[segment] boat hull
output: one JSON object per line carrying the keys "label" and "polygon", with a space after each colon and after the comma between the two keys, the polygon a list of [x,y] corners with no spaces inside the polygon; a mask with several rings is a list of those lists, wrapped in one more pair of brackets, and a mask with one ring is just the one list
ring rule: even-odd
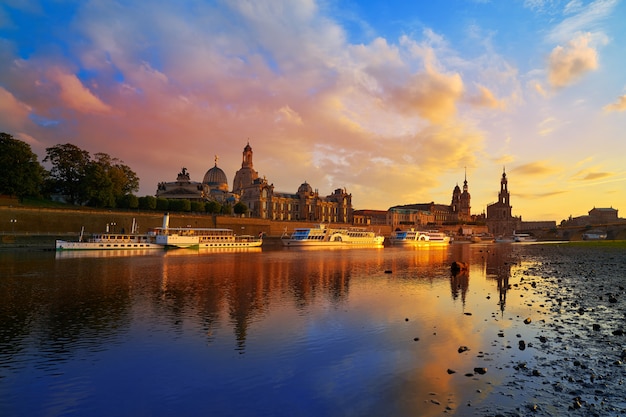
{"label": "boat hull", "polygon": [[55,240],[55,249],[59,251],[98,250],[132,250],[155,249],[163,249],[163,247],[155,242],[144,241],[122,240],[117,241],[113,240],[101,241],[77,241]]}

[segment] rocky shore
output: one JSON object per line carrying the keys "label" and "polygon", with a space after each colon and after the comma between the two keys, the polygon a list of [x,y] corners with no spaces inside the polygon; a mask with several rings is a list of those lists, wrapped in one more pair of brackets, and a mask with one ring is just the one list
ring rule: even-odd
{"label": "rocky shore", "polygon": [[[463,415],[490,416],[625,416],[626,410],[626,242],[592,242],[584,243],[542,244],[514,246],[513,257],[522,268],[516,269],[509,279],[509,297],[522,297],[537,311],[531,317],[519,318],[518,328],[533,329],[533,340],[525,340],[521,334],[506,335],[511,339],[502,351],[509,352],[509,361],[504,352],[499,360],[504,378],[483,400],[465,404],[467,413],[456,409]],[[522,350],[531,355],[529,360],[519,361],[514,353]]]}

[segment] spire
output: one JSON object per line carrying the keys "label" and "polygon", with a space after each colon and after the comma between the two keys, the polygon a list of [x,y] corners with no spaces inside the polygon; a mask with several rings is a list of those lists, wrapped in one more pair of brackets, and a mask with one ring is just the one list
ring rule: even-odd
{"label": "spire", "polygon": [[216,155],[214,157],[215,165],[217,168],[217,165],[219,157],[220,156]]}

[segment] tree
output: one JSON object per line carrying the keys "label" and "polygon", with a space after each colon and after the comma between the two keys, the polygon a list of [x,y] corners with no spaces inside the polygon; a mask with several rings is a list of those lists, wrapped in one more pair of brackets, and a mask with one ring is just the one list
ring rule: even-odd
{"label": "tree", "polygon": [[197,213],[206,211],[205,210],[205,203],[201,201],[191,201],[191,211]]}
{"label": "tree", "polygon": [[107,153],[96,153],[93,159],[88,166],[85,179],[89,200],[88,204],[97,207],[115,207],[117,203],[121,201],[124,196],[129,195],[138,190],[139,182],[137,175],[127,166],[121,161],[115,158],[111,158]]}
{"label": "tree", "polygon": [[139,198],[132,194],[126,194],[117,200],[116,206],[120,208],[135,209],[139,208]]}
{"label": "tree", "polygon": [[241,202],[237,202],[234,206],[233,209],[234,213],[239,215],[243,215],[247,214],[249,210],[246,204],[245,204]]}
{"label": "tree", "polygon": [[39,164],[37,156],[32,151],[30,145],[24,142],[13,138],[12,135],[5,133],[0,133],[0,194],[5,194],[18,197],[20,201],[27,196],[39,196],[46,173],[45,169]]}
{"label": "tree", "polygon": [[214,201],[208,201],[205,206],[205,209],[207,213],[215,214],[219,214],[221,211],[221,206],[218,202]]}
{"label": "tree", "polygon": [[157,201],[156,197],[152,196],[144,196],[138,198],[138,207],[143,210],[155,210],[157,207]]}
{"label": "tree", "polygon": [[82,204],[88,200],[85,184],[85,180],[87,168],[90,162],[90,156],[88,152],[83,150],[76,146],[68,143],[63,145],[56,145],[46,149],[47,155],[42,162],[50,162],[52,166],[50,173],[51,186],[54,192],[62,194],[70,204]]}
{"label": "tree", "polygon": [[164,198],[156,198],[156,209],[158,210],[165,211],[169,209],[169,200]]}

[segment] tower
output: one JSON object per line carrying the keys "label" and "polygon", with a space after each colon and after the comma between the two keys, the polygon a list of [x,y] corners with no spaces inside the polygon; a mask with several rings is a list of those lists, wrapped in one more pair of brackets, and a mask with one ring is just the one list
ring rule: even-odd
{"label": "tower", "polygon": [[465,176],[463,186],[463,191],[459,198],[460,202],[459,217],[462,220],[468,221],[471,220],[471,197],[468,191],[467,173],[465,171]]}

